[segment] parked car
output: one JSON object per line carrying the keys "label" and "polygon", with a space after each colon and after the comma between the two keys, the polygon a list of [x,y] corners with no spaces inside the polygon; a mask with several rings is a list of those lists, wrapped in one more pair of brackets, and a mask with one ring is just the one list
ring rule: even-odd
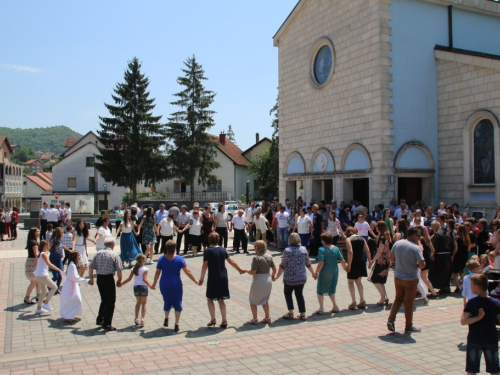
{"label": "parked car", "polygon": [[206,203],[203,207],[207,206],[205,205],[210,205],[210,209],[211,213],[217,212],[219,203],[217,202],[212,202],[210,203]]}

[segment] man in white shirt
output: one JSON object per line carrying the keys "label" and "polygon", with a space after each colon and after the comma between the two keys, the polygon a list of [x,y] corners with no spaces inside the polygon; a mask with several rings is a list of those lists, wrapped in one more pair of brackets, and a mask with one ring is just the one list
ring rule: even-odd
{"label": "man in white shirt", "polygon": [[255,237],[256,241],[261,240],[262,240],[267,243],[266,238],[267,230],[271,230],[270,226],[268,221],[262,213],[262,209],[260,207],[256,209],[256,214],[255,212],[254,220],[251,225],[255,228],[256,232],[256,236]]}
{"label": "man in white shirt", "polygon": [[245,213],[243,209],[239,209],[236,215],[232,218],[230,231],[234,229],[233,249],[234,249],[236,253],[239,253],[239,247],[241,242],[244,253],[248,254],[247,248],[248,240],[247,235],[246,237],[245,229],[247,225],[246,218],[243,213]]}
{"label": "man in white shirt", "polygon": [[[285,212],[285,208],[284,207],[280,205],[279,210],[276,214],[274,219],[276,222],[278,230],[278,234],[280,238],[281,245],[282,245],[284,249],[288,247],[289,227],[288,223],[289,213]],[[273,227],[275,226],[273,223]]]}
{"label": "man in white shirt", "polygon": [[43,201],[43,205],[39,212],[39,216],[38,225],[40,228],[40,237],[41,239],[45,239],[45,235],[47,230],[47,221],[46,214],[47,216],[48,203]]}
{"label": "man in white shirt", "polygon": [[72,212],[70,207],[70,203],[68,202],[66,202],[63,216],[63,224],[66,225],[67,221],[70,220],[71,220]]}
{"label": "man in white shirt", "polygon": [[52,224],[52,225],[54,229],[58,227],[59,217],[59,211],[55,208],[54,204],[51,204],[49,209],[47,211],[46,216],[47,220],[47,224]]}
{"label": "man in white shirt", "polygon": [[254,240],[255,242],[255,227],[250,224],[252,224],[256,209],[255,208],[255,204],[256,203],[252,202],[246,211],[246,220],[248,224],[249,241],[253,242]]}
{"label": "man in white shirt", "polygon": [[285,211],[289,213],[290,215],[291,211],[291,207],[292,209],[291,203],[289,199],[286,199],[285,202]]}
{"label": "man in white shirt", "polygon": [[394,216],[398,219],[400,219],[402,214],[406,214],[408,218],[409,217],[411,216],[411,212],[408,207],[405,199],[402,199],[400,202],[400,207],[397,209],[396,210]]}
{"label": "man in white shirt", "polygon": [[[167,218],[170,214],[165,208],[165,204],[163,203],[159,205],[159,210],[156,211],[154,215],[156,225],[160,225],[159,224],[162,220]],[[160,235],[157,239],[157,241],[154,246],[154,254],[158,254],[160,246],[160,242],[162,242],[161,247],[162,251],[167,241],[167,239],[161,234],[160,230]]]}
{"label": "man in white shirt", "polygon": [[[179,231],[182,231],[186,225],[188,225],[190,219],[190,215],[187,211],[187,206],[183,205],[182,204],[180,212],[177,218],[178,222],[178,227]],[[179,254],[182,241],[183,236],[184,238],[184,254],[186,254],[188,250],[188,240],[189,236],[187,232],[179,232],[177,236],[176,249],[176,253]]]}

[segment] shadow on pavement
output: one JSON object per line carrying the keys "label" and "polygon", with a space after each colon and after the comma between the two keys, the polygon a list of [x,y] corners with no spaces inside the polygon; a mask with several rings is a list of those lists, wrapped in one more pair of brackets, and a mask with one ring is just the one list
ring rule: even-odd
{"label": "shadow on pavement", "polygon": [[383,336],[378,336],[378,338],[382,341],[390,343],[399,344],[412,344],[416,343],[416,340],[412,338],[410,334],[403,334],[396,332],[394,333],[388,333],[387,335]]}
{"label": "shadow on pavement", "polygon": [[[211,336],[219,334],[225,330],[218,327],[216,328],[201,327],[194,331],[187,331],[185,337],[188,338],[197,338],[202,337]],[[229,326],[228,328],[235,328],[230,326]]]}
{"label": "shadow on pavement", "polygon": [[467,348],[467,345],[462,342],[463,343],[458,344],[457,347],[458,350],[464,352],[466,352]]}

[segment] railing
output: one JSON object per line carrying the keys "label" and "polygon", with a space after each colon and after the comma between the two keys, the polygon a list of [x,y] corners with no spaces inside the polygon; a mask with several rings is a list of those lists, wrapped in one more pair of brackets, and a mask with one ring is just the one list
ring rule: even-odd
{"label": "railing", "polygon": [[[232,199],[232,194],[229,192],[194,192],[194,200],[202,202],[217,202],[224,201]],[[190,192],[176,193],[172,193],[168,192],[166,197],[145,197],[139,200],[150,201],[157,201],[172,202],[176,201],[180,202],[189,201],[190,199]]]}

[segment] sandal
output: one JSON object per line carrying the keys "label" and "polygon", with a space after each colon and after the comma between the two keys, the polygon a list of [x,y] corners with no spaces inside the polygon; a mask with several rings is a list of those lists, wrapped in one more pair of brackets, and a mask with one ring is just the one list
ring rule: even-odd
{"label": "sandal", "polygon": [[30,299],[29,297],[25,297],[24,299],[24,303],[26,304],[30,304],[31,305],[36,303],[31,300]]}
{"label": "sandal", "polygon": [[143,326],[145,325],[144,320],[145,319],[141,319],[140,321],[140,325]]}
{"label": "sandal", "polygon": [[252,319],[247,323],[254,325],[258,324],[259,323],[258,319]]}
{"label": "sandal", "polygon": [[139,319],[135,318],[134,321],[135,325],[139,325]]}
{"label": "sandal", "polygon": [[366,302],[364,301],[362,302],[360,302],[357,306],[357,308],[362,309],[366,309],[367,305],[366,307]]}
{"label": "sandal", "polygon": [[330,312],[331,313],[338,313],[340,311],[338,307],[335,307],[331,309]]}
{"label": "sandal", "polygon": [[282,316],[283,319],[292,320],[294,319],[294,314],[292,313],[288,313]]}
{"label": "sandal", "polygon": [[263,323],[271,324],[272,322],[271,318],[265,318],[260,322]]}
{"label": "sandal", "polygon": [[350,310],[355,310],[357,305],[356,306],[356,302],[354,302],[352,303],[348,306],[349,311]]}
{"label": "sandal", "polygon": [[307,320],[307,316],[304,314],[300,314],[298,317],[298,319],[303,320],[301,321],[305,321]]}
{"label": "sandal", "polygon": [[319,309],[312,314],[321,315],[324,313],[324,309],[322,308],[320,309]]}

